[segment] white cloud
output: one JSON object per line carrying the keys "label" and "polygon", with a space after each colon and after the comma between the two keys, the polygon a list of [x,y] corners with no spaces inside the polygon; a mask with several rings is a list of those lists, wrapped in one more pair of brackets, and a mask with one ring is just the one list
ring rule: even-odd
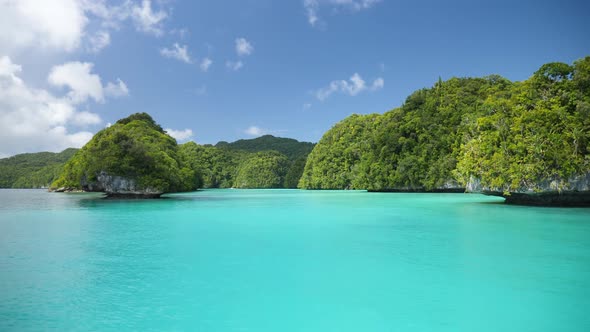
{"label": "white cloud", "polygon": [[[237,55],[241,57],[249,55],[255,50],[251,43],[244,38],[237,38],[235,41],[235,47]],[[226,66],[229,70],[237,71],[243,67],[244,63],[240,60],[235,61],[228,60],[226,62]]]}
{"label": "white cloud", "polygon": [[151,6],[151,0],[143,0],[141,6],[133,6],[131,12],[131,16],[136,25],[136,28],[140,31],[153,34],[154,35],[159,36],[163,34],[162,24],[163,20],[167,18],[168,14],[164,11],[154,11]]}
{"label": "white cloud", "polygon": [[201,62],[199,66],[200,68],[203,72],[207,72],[212,64],[213,64],[213,62],[210,58],[206,57]]}
{"label": "white cloud", "polygon": [[236,71],[242,68],[243,66],[243,62],[238,60],[239,61],[226,61],[226,67],[231,70]]}
{"label": "white cloud", "polygon": [[349,80],[336,80],[331,82],[327,87],[317,90],[315,93],[316,98],[321,101],[325,100],[333,94],[338,92],[347,94],[351,96],[355,96],[362,92],[367,90],[371,91],[375,91],[380,89],[384,87],[384,79],[380,77],[373,81],[372,85],[368,86],[366,83],[358,73],[356,73],[351,76]]}
{"label": "white cloud", "polygon": [[304,103],[303,105],[303,109],[306,110],[310,109],[312,106],[312,104],[310,103]]}
{"label": "white cloud", "polygon": [[48,82],[55,86],[61,87],[66,86],[71,89],[69,95],[74,103],[84,102],[89,98],[91,98],[98,102],[104,102],[104,93],[100,77],[96,74],[91,73],[93,67],[93,63],[70,62],[65,64],[53,67],[48,78]]}
{"label": "white cloud", "polygon": [[59,87],[68,87],[70,91],[68,95],[72,103],[76,104],[85,102],[90,98],[94,99],[96,102],[103,103],[106,95],[110,97],[120,97],[129,95],[129,91],[126,85],[121,79],[117,79],[117,83],[109,82],[104,88],[99,75],[92,73],[93,63],[69,62],[62,65],[56,66],[52,68],[48,77],[48,82],[53,85]]}
{"label": "white cloud", "polygon": [[85,111],[80,111],[82,112],[75,113],[72,119],[74,124],[79,126],[83,126],[100,124],[102,121],[100,117],[97,114]]}
{"label": "white cloud", "polygon": [[76,110],[75,104],[69,96],[63,97],[58,97],[45,90],[31,88],[18,76],[22,69],[19,65],[13,63],[9,56],[2,56],[0,62],[0,155],[11,155],[24,152],[51,151],[60,151],[69,147],[81,147],[94,135],[87,131],[81,131],[69,132],[67,127],[93,125],[101,122],[100,117],[96,114],[85,111],[80,112]]}
{"label": "white cloud", "polygon": [[1,57],[0,58],[0,77],[5,76],[15,79],[17,73],[19,73],[22,71],[22,67],[19,65],[12,63],[11,59],[7,56],[3,56]]}
{"label": "white cloud", "polygon": [[192,63],[192,60],[188,53],[187,46],[188,45],[181,46],[177,43],[174,43],[172,48],[164,48],[160,49],[160,54],[165,57],[174,59],[187,63]]}
{"label": "white cloud", "polygon": [[244,56],[249,55],[254,51],[254,47],[244,38],[237,38],[235,41],[235,46],[238,56]]}
{"label": "white cloud", "polygon": [[183,141],[187,140],[193,136],[193,131],[190,129],[178,130],[174,130],[169,128],[165,129],[167,133],[178,141]]}
{"label": "white cloud", "polygon": [[265,134],[266,132],[267,131],[256,126],[250,126],[243,132],[251,136],[260,136]]}
{"label": "white cloud", "polygon": [[110,36],[109,32],[102,30],[89,37],[89,42],[88,51],[92,52],[93,53],[97,53],[110,44]]}
{"label": "white cloud", "polygon": [[309,24],[314,27],[318,25],[321,21],[319,16],[320,8],[323,6],[332,8],[332,12],[338,12],[343,10],[348,11],[353,13],[370,8],[382,0],[303,0],[303,5]]}
{"label": "white cloud", "polygon": [[125,0],[119,5],[112,5],[105,0],[0,0],[0,54],[15,56],[27,49],[34,49],[38,51],[63,52],[72,52],[83,46],[87,51],[96,53],[110,44],[111,35],[108,30],[117,29],[125,22],[131,22],[138,31],[158,36],[163,33],[163,24],[168,15],[165,10],[155,10],[149,0],[138,2],[134,0]]}
{"label": "white cloud", "polygon": [[44,1],[32,0],[20,0],[16,1],[0,0],[0,53],[9,54],[21,49],[33,46],[53,50],[62,50],[68,52],[75,50],[80,44],[88,19],[85,15],[80,0],[48,0]]}
{"label": "white cloud", "polygon": [[106,96],[115,97],[120,97],[127,96],[129,95],[129,91],[127,86],[121,79],[117,78],[117,83],[109,82],[104,89],[104,92]]}

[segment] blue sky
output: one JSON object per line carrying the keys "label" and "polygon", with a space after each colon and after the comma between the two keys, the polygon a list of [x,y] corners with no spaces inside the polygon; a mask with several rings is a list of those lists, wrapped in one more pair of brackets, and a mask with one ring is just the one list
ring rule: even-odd
{"label": "blue sky", "polygon": [[213,143],[270,134],[315,142],[334,124],[352,113],[381,113],[401,105],[410,92],[432,85],[439,77],[501,75],[512,80],[525,80],[542,64],[555,61],[570,63],[590,54],[590,3],[586,1],[453,1],[315,0],[274,1],[267,0],[213,1],[154,0],[92,1],[84,0],[18,1],[0,0],[0,156],[45,150],[58,151],[69,146],[81,146],[97,131],[131,113],[147,112],[182,142]]}

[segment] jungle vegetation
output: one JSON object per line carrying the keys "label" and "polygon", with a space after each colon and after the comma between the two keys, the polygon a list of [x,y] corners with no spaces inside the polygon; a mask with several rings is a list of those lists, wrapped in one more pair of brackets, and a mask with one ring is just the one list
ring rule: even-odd
{"label": "jungle vegetation", "polygon": [[395,190],[421,190],[426,191],[464,186],[471,178],[477,178],[485,186],[508,192],[524,187],[538,189],[539,182],[558,179],[565,184],[570,177],[590,173],[590,56],[569,65],[562,63],[546,63],[528,79],[521,82],[513,82],[496,75],[480,78],[452,78],[446,81],[439,80],[433,87],[419,90],[410,95],[402,106],[383,114],[353,115],[345,119],[326,132],[309,156],[299,187],[307,189],[364,189],[380,191]]}
{"label": "jungle vegetation", "polygon": [[45,152],[20,154],[8,158],[0,159],[0,188],[46,188],[55,180],[61,171],[65,162],[71,158],[78,149],[70,148],[59,153]]}

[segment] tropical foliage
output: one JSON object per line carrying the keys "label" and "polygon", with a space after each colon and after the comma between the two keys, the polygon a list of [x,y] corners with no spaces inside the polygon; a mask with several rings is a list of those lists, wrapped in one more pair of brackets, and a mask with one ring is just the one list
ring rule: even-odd
{"label": "tropical foliage", "polygon": [[150,188],[163,192],[172,192],[192,190],[196,189],[198,185],[196,173],[183,161],[179,154],[176,141],[171,137],[146,113],[138,113],[119,121],[110,127],[100,131],[80,150],[67,162],[61,175],[51,186],[58,187],[83,188],[85,183],[91,183],[97,180],[97,176],[102,172],[135,180],[141,188]]}
{"label": "tropical foliage", "polygon": [[590,172],[590,56],[571,65],[560,63],[545,64],[528,80],[514,83],[496,75],[483,78],[453,78],[444,82],[440,80],[431,88],[419,90],[408,97],[403,106],[380,115],[352,115],[336,125],[325,134],[309,156],[299,187],[313,189],[427,190],[434,190],[465,185],[470,179],[477,178],[483,185],[509,191],[523,187],[529,188],[542,181],[558,179],[565,184],[569,177]]}
{"label": "tropical foliage", "polygon": [[571,177],[590,173],[590,56],[575,62],[572,66],[562,63],[550,63],[542,66],[530,79],[514,85],[505,93],[486,100],[483,106],[483,115],[467,127],[468,139],[461,149],[461,159],[458,165],[457,173],[464,182],[469,177],[479,178],[484,187],[494,188],[498,191],[509,192],[524,190],[541,190],[540,186],[543,182],[554,181],[565,187]]}
{"label": "tropical foliage", "polygon": [[294,139],[277,137],[270,135],[266,135],[252,139],[243,139],[230,143],[222,141],[214,145],[219,148],[251,152],[276,151],[283,154],[290,160],[295,160],[299,158],[306,157],[310,153],[314,146],[314,143],[304,142],[300,142]]}
{"label": "tropical foliage", "polygon": [[58,176],[65,162],[73,156],[77,149],[70,148],[59,153],[43,152],[22,154],[7,158],[0,159],[0,188],[37,188],[48,187]]}
{"label": "tropical foliage", "polygon": [[180,151],[184,158],[200,179],[203,188],[296,188],[305,164],[307,156],[313,147],[313,143],[299,142],[293,139],[275,137],[270,135],[266,135],[258,138],[246,140],[240,140],[232,143],[220,142],[214,146],[208,145],[199,145],[193,142],[189,142],[180,146]]}
{"label": "tropical foliage", "polygon": [[289,168],[289,159],[284,155],[275,151],[268,151],[266,152],[259,152],[252,155],[241,164],[235,180],[235,188],[283,188],[285,185],[285,176]]}

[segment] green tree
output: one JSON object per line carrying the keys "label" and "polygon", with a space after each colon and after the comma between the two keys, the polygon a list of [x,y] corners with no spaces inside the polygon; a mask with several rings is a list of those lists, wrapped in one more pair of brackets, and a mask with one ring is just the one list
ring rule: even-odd
{"label": "green tree", "polygon": [[240,166],[235,181],[235,188],[283,188],[286,174],[289,168],[289,161],[287,157],[275,151],[267,151],[265,152],[259,152],[254,154],[244,161]]}
{"label": "green tree", "polygon": [[52,188],[63,187],[86,189],[92,184],[96,182],[99,175],[104,172],[109,175],[124,177],[136,181],[140,188],[151,188],[164,193],[168,192],[187,191],[196,189],[199,182],[196,174],[184,161],[179,155],[176,141],[171,137],[145,113],[139,113],[118,121],[110,127],[100,131],[81,149],[67,162],[60,177],[52,184]]}

